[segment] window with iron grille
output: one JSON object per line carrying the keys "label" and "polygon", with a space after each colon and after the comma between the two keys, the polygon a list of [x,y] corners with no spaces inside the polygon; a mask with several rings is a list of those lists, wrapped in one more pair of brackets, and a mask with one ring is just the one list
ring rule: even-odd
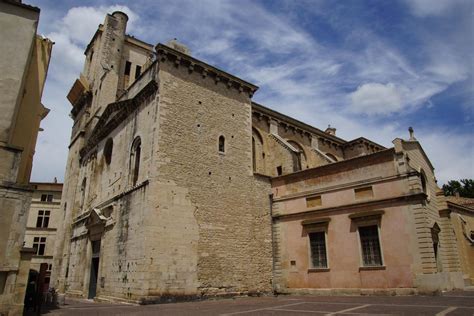
{"label": "window with iron grille", "polygon": [[312,268],[328,268],[327,261],[326,248],[325,235],[325,231],[319,232],[312,232],[308,234],[310,243],[311,259]]}
{"label": "window with iron grille", "polygon": [[34,237],[33,247],[36,251],[36,255],[44,255],[45,251],[46,241],[46,237]]}
{"label": "window with iron grille", "polygon": [[359,232],[361,245],[363,264],[365,266],[382,266],[382,260],[379,240],[378,231],[378,225],[373,225],[371,226],[364,226],[358,228]]}
{"label": "window with iron grille", "polygon": [[40,210],[39,209],[38,214],[36,225],[37,228],[46,228],[49,226],[50,212],[49,210]]}

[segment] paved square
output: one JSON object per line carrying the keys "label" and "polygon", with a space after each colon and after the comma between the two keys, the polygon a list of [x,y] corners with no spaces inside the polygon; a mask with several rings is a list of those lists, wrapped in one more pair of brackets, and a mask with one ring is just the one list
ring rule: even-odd
{"label": "paved square", "polygon": [[432,315],[441,316],[474,315],[474,292],[448,292],[440,296],[396,296],[392,297],[380,296],[285,296],[252,298],[248,297],[229,299],[221,299],[192,302],[149,305],[143,306],[114,303],[97,303],[89,300],[67,299],[66,304],[58,309],[44,311],[48,315],[166,315],[218,315],[223,316],[240,315],[244,316],[267,315],[344,315]]}

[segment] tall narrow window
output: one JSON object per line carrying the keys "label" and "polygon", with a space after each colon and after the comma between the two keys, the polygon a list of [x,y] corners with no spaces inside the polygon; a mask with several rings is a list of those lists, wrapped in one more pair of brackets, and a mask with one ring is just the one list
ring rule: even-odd
{"label": "tall narrow window", "polygon": [[321,231],[319,232],[311,232],[308,234],[310,243],[311,259],[312,268],[327,268],[328,266],[327,262],[326,245],[325,231]]}
{"label": "tall narrow window", "polygon": [[370,226],[362,226],[358,228],[360,237],[362,256],[363,266],[382,266],[382,259],[379,240],[378,231],[378,225],[372,225]]}
{"label": "tall narrow window", "polygon": [[131,67],[131,62],[127,61],[126,60],[124,74],[125,76],[129,76],[130,75]]}
{"label": "tall narrow window", "polygon": [[138,65],[136,67],[135,75],[135,79],[137,79],[141,74],[141,67],[142,66]]}
{"label": "tall narrow window", "polygon": [[439,242],[439,237],[440,229],[438,225],[436,223],[431,229],[432,244],[433,246],[435,260],[438,268],[439,268],[438,262],[438,258]]}
{"label": "tall narrow window", "polygon": [[37,228],[47,228],[49,224],[50,215],[50,211],[48,210],[40,210],[39,209],[38,214],[36,225]]}
{"label": "tall narrow window", "polygon": [[427,193],[426,176],[423,170],[421,172],[421,181],[422,189],[423,193]]}
{"label": "tall narrow window", "polygon": [[46,241],[46,237],[34,237],[33,246],[34,250],[35,248],[36,255],[44,255],[45,251]]}
{"label": "tall narrow window", "polygon": [[221,135],[220,137],[219,135],[218,150],[219,152],[224,153],[225,151],[225,137]]}
{"label": "tall narrow window", "polygon": [[138,136],[132,144],[131,159],[130,164],[131,162],[131,167],[132,185],[136,185],[138,181],[139,177],[140,162],[141,150],[141,140]]}
{"label": "tall narrow window", "polygon": [[104,147],[104,157],[107,165],[110,165],[112,159],[113,147],[113,142],[112,138],[108,138]]}
{"label": "tall narrow window", "polygon": [[257,164],[256,159],[257,161],[256,152],[256,146],[255,139],[256,138],[252,137],[252,149],[253,165],[253,171],[255,172],[257,169]]}
{"label": "tall narrow window", "polygon": [[81,192],[80,207],[82,208],[85,202],[86,187],[87,183],[87,182],[86,178],[84,178],[81,185]]}

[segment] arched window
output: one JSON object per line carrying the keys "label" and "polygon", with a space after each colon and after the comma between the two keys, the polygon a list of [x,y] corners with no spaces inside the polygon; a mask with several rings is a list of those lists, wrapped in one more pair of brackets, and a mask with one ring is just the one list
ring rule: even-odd
{"label": "arched window", "polygon": [[288,143],[293,147],[299,151],[299,153],[294,155],[293,171],[297,171],[302,170],[307,168],[307,162],[305,152],[302,146],[298,143],[294,141],[288,139]]}
{"label": "arched window", "polygon": [[425,173],[422,169],[420,172],[421,177],[421,181],[422,189],[423,193],[427,194],[427,190],[426,177]]}
{"label": "arched window", "polygon": [[139,177],[140,162],[141,150],[141,141],[140,137],[136,137],[132,144],[131,156],[130,159],[131,173],[132,185],[134,186],[137,184]]}
{"label": "arched window", "polygon": [[106,142],[104,148],[104,157],[107,165],[110,165],[112,158],[113,146],[113,142],[112,138],[108,138]]}
{"label": "arched window", "polygon": [[226,152],[225,151],[225,138],[222,134],[220,137],[219,135],[218,147],[218,151],[222,153]]}
{"label": "arched window", "polygon": [[264,157],[265,155],[263,151],[263,140],[260,134],[256,129],[252,128],[252,149],[253,167],[253,171],[263,173],[265,168],[264,167]]}
{"label": "arched window", "polygon": [[434,257],[438,271],[442,270],[441,269],[441,264],[439,256],[440,243],[439,238],[440,231],[441,231],[439,226],[436,222],[431,229],[430,228],[431,233],[433,249],[434,253]]}

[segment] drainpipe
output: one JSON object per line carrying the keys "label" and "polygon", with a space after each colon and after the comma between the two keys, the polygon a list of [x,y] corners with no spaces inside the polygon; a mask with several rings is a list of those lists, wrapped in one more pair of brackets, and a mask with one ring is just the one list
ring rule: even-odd
{"label": "drainpipe", "polygon": [[275,247],[274,232],[273,225],[274,227],[273,212],[273,194],[269,194],[270,209],[271,229],[271,237],[272,257],[272,291],[274,295],[276,294],[275,275]]}

